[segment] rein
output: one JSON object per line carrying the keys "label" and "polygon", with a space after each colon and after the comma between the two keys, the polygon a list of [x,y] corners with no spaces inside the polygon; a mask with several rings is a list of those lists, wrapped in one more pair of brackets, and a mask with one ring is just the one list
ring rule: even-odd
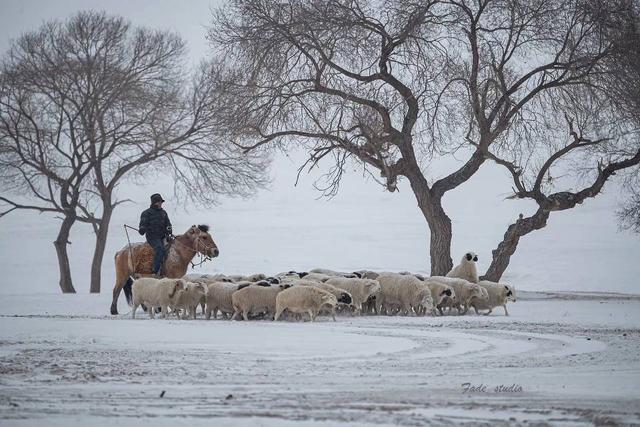
{"label": "rein", "polygon": [[[184,244],[175,238],[174,238],[171,244],[177,243],[184,248],[189,250],[195,254],[200,254],[200,262],[196,264],[192,261],[189,261],[193,270],[196,267],[201,265],[207,261],[212,259],[208,256],[204,255],[199,251],[188,246]],[[202,243],[200,241],[201,237],[199,235],[194,241],[196,249],[198,243]],[[209,247],[203,244],[206,250],[212,249],[214,246]]]}

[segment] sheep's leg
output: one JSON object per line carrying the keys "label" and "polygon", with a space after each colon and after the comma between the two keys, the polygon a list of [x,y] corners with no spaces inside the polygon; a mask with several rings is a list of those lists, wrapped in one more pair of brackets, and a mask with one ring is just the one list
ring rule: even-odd
{"label": "sheep's leg", "polygon": [[210,320],[211,316],[211,309],[207,304],[205,313],[205,318],[208,320]]}
{"label": "sheep's leg", "polygon": [[249,312],[247,311],[243,311],[242,314],[244,320],[247,321],[249,320],[248,315]]}
{"label": "sheep's leg", "polygon": [[311,309],[309,309],[308,312],[310,319],[311,323],[312,322],[315,320],[314,311]]}
{"label": "sheep's leg", "polygon": [[485,316],[487,316],[492,313],[492,309],[489,309],[487,313],[484,313]]}
{"label": "sheep's leg", "polygon": [[148,306],[149,315],[150,319],[154,319],[155,317],[155,306]]}
{"label": "sheep's leg", "polygon": [[334,322],[336,321],[335,312],[335,306],[332,310],[331,314]]}
{"label": "sheep's leg", "polygon": [[415,317],[416,315],[411,304],[410,303],[406,303],[403,305],[403,309],[405,310],[407,316]]}
{"label": "sheep's leg", "polygon": [[506,305],[505,303],[503,306],[505,312],[505,316],[509,316]]}
{"label": "sheep's leg", "polygon": [[139,305],[134,302],[133,304],[132,313],[132,319],[135,319],[135,313],[138,306]]}
{"label": "sheep's leg", "polygon": [[284,310],[278,309],[277,309],[274,317],[274,321],[277,321],[281,315],[283,311]]}
{"label": "sheep's leg", "polygon": [[476,316],[477,315],[479,314],[477,307],[474,305],[471,306],[474,308]]}
{"label": "sheep's leg", "polygon": [[162,307],[161,305],[162,317],[163,319],[167,319],[168,318],[167,314],[168,310],[168,306],[164,305]]}
{"label": "sheep's leg", "polygon": [[[460,314],[462,315],[466,314],[469,308],[469,306],[468,302],[465,302],[464,307],[464,308]],[[459,307],[459,311],[460,313],[460,309]]]}

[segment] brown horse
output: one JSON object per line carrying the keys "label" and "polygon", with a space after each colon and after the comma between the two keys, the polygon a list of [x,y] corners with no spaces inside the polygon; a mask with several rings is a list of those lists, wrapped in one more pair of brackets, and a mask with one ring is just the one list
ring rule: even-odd
{"label": "brown horse", "polygon": [[[176,236],[167,252],[163,266],[164,276],[170,278],[179,278],[185,275],[189,264],[197,253],[213,258],[219,255],[219,251],[209,232],[209,227],[205,225],[193,225],[184,234]],[[153,248],[147,242],[137,242],[125,246],[115,254],[116,281],[114,286],[111,310],[112,315],[118,314],[117,307],[117,301],[120,293],[125,285],[131,285],[131,276],[138,275],[149,275],[153,273],[152,267],[154,254]],[[125,290],[128,302],[130,298],[130,291]]]}

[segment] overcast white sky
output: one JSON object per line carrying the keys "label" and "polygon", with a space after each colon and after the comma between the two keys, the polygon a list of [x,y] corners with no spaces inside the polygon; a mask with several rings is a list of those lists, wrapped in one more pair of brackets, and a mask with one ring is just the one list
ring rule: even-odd
{"label": "overcast white sky", "polygon": [[[290,159],[279,154],[272,169],[272,187],[250,200],[223,200],[220,205],[209,209],[186,209],[171,204],[171,183],[166,180],[154,180],[145,186],[126,185],[119,189],[119,197],[135,199],[137,203],[122,207],[114,217],[104,267],[104,291],[112,287],[111,254],[126,242],[122,228],[123,223],[136,225],[140,211],[146,207],[149,193],[163,192],[177,232],[196,222],[210,223],[222,255],[204,268],[208,271],[243,272],[306,269],[318,266],[346,269],[366,268],[392,270],[428,271],[428,232],[409,187],[401,184],[399,194],[386,193],[370,179],[364,179],[357,170],[348,175],[339,195],[331,200],[317,200],[319,194],[312,189],[314,176],[305,177],[298,187],[293,186],[301,155],[293,154]],[[637,258],[640,253],[640,239],[627,233],[618,233],[614,215],[617,198],[615,187],[610,187],[606,194],[569,213],[553,214],[547,228],[524,238],[505,279],[524,289],[598,289],[605,283],[610,290],[640,292],[635,278],[640,273]],[[210,18],[210,8],[220,3],[215,1],[99,1],[95,0],[37,1],[1,0],[0,5],[0,51],[5,52],[10,40],[50,19],[63,19],[80,10],[93,8],[125,16],[135,24],[177,31],[187,40],[191,59],[194,63],[208,54],[205,31]],[[487,267],[491,252],[518,213],[530,213],[534,206],[525,202],[503,200],[510,191],[509,180],[501,169],[487,163],[471,181],[446,196],[445,203],[454,224],[454,261],[468,249],[479,253],[481,270]],[[52,243],[56,233],[56,219],[29,213],[19,213],[0,220],[0,268],[14,277],[32,276],[32,280],[18,288],[1,284],[1,293],[42,291],[57,292],[56,263]],[[72,250],[74,279],[79,292],[87,292],[92,238],[90,230],[81,226],[74,229]],[[430,176],[439,175],[443,171],[430,171]],[[34,269],[34,255],[39,268]]]}

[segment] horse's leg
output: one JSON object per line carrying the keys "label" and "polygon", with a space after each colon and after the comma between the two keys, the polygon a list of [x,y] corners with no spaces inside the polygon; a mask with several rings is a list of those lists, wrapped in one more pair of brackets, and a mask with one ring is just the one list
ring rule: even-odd
{"label": "horse's leg", "polygon": [[122,268],[118,265],[119,257],[116,257],[116,278],[115,285],[113,291],[113,296],[110,311],[112,315],[118,315],[117,304],[118,298],[121,291],[128,278],[125,273],[129,269]]}

